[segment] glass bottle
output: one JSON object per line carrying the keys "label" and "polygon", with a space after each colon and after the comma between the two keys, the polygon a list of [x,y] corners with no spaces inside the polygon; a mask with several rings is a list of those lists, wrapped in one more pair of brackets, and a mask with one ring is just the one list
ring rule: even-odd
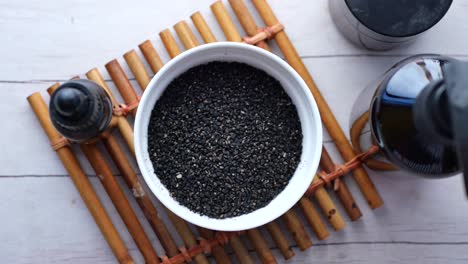
{"label": "glass bottle", "polygon": [[468,167],[468,62],[462,62],[448,57],[437,55],[416,55],[400,62],[390,69],[376,84],[365,89],[353,107],[353,121],[369,109],[369,126],[374,144],[377,144],[390,162],[398,167],[422,176],[433,178],[441,178],[451,176],[461,172]]}
{"label": "glass bottle", "polygon": [[94,82],[87,80],[82,79],[78,80],[72,80],[64,83],[52,94],[49,107],[50,117],[54,126],[64,137],[76,142],[84,142],[98,135],[107,128],[112,118],[112,103],[110,98],[103,88]]}

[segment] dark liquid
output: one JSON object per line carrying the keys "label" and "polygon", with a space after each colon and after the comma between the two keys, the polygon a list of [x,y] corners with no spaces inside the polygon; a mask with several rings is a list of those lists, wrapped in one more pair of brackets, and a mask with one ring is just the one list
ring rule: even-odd
{"label": "dark liquid", "polygon": [[457,172],[459,168],[454,147],[437,142],[425,135],[423,131],[419,131],[415,126],[413,116],[413,108],[417,97],[426,86],[433,81],[443,78],[442,66],[450,61],[435,55],[416,58],[411,58],[397,65],[389,72],[377,91],[372,107],[371,116],[371,123],[375,138],[389,159],[398,166],[411,171],[425,175],[439,177],[443,174],[452,174]]}

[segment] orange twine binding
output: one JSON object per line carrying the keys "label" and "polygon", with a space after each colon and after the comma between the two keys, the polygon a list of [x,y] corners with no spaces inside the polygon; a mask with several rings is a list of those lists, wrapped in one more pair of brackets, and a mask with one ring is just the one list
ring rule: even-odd
{"label": "orange twine binding", "polygon": [[64,137],[62,137],[60,138],[54,142],[51,143],[51,145],[54,150],[54,151],[58,151],[60,149],[64,147],[68,147],[71,146],[71,142],[67,139]]}
{"label": "orange twine binding", "polygon": [[188,263],[190,263],[192,261],[191,254],[190,255],[185,247],[180,247],[179,249],[181,252],[182,256],[183,256],[185,261]]}
{"label": "orange twine binding", "polygon": [[280,23],[278,23],[270,27],[260,28],[258,29],[258,33],[251,37],[247,36],[243,38],[244,43],[253,45],[257,45],[260,42],[266,40],[270,40],[278,33],[284,30],[284,26]]}
{"label": "orange twine binding", "polygon": [[141,98],[141,96],[138,96],[136,101],[132,102],[128,104],[119,104],[119,106],[113,109],[113,114],[117,116],[124,116],[128,115],[131,111],[137,108],[140,102]]}
{"label": "orange twine binding", "polygon": [[211,253],[212,249],[212,247],[210,243],[205,239],[204,238],[200,238],[199,240],[199,244],[204,250],[204,251],[206,254]]}
{"label": "orange twine binding", "polygon": [[317,175],[320,180],[315,182],[311,184],[305,194],[305,196],[309,196],[313,194],[318,187],[325,185],[330,188],[334,182],[333,188],[337,191],[340,185],[339,177],[340,177],[350,172],[354,169],[361,165],[365,160],[379,152],[379,147],[374,145],[365,152],[358,155],[343,165],[335,165],[335,170],[329,173],[322,171],[318,172]]}
{"label": "orange twine binding", "polygon": [[332,180],[330,179],[329,174],[328,174],[324,171],[320,171],[317,173],[317,177],[323,181],[324,185],[327,185],[325,186],[330,187],[331,185]]}
{"label": "orange twine binding", "polygon": [[215,239],[217,240],[220,245],[224,245],[228,243],[229,241],[229,237],[227,233],[225,232],[217,232],[215,235]]}
{"label": "orange twine binding", "polygon": [[161,257],[161,261],[162,259],[161,263],[164,264],[173,264],[168,257],[164,255],[164,256]]}

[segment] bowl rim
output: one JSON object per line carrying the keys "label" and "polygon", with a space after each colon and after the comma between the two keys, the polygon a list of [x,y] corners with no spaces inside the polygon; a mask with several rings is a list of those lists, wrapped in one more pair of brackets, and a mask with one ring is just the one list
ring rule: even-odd
{"label": "bowl rim", "polygon": [[[236,221],[237,225],[235,224],[226,225],[226,221],[233,218],[220,219],[212,218],[206,216],[193,219],[176,209],[185,208],[195,215],[202,216],[198,213],[193,211],[182,205],[175,198],[169,197],[176,203],[168,203],[166,196],[158,195],[159,191],[156,187],[152,177],[158,177],[155,173],[146,171],[146,162],[143,153],[147,153],[148,149],[143,149],[145,137],[139,136],[142,132],[143,128],[143,111],[137,111],[134,127],[134,137],[135,153],[138,166],[144,179],[151,191],[163,205],[175,214],[189,222],[202,227],[214,230],[225,231],[235,231],[251,229],[268,223],[279,217],[295,205],[305,193],[310,183],[302,185],[294,197],[288,196],[287,206],[281,207],[281,210],[275,210],[275,213],[266,216],[258,217],[258,221]],[[158,81],[172,68],[188,57],[202,51],[212,49],[227,48],[247,50],[268,58],[288,72],[294,80],[299,84],[300,88],[305,94],[307,103],[314,116],[315,137],[316,143],[313,152],[313,158],[310,167],[317,169],[319,164],[323,141],[322,128],[322,124],[319,111],[316,102],[311,93],[307,85],[300,75],[287,63],[279,57],[272,53],[251,45],[241,43],[229,42],[218,42],[203,45],[193,48],[182,53],[165,64],[152,79],[145,90],[140,101],[140,108],[145,105],[153,103],[149,99],[151,91],[156,89]],[[316,171],[311,171],[312,176],[310,182],[314,179]],[[234,218],[242,218],[243,215]],[[291,179],[292,180],[296,173],[295,172]],[[270,206],[270,203],[263,208]],[[254,211],[246,215],[257,212]],[[282,192],[288,187],[286,186]]]}

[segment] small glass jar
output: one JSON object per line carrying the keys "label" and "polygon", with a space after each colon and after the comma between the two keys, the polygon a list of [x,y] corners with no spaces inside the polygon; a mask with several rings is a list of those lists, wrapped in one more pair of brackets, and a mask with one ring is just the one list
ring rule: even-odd
{"label": "small glass jar", "polygon": [[[394,167],[403,169],[414,174],[430,178],[442,178],[452,176],[458,173],[464,173],[466,190],[468,195],[468,127],[468,75],[468,62],[464,62],[445,56],[428,54],[410,57],[398,63],[385,73],[374,85],[370,86],[361,93],[354,105],[351,115],[352,121],[351,138],[356,149],[361,149],[358,139],[362,132],[363,122],[368,122],[372,142],[378,146],[387,159]],[[379,167],[368,164],[370,168],[381,169],[388,168],[389,163],[384,163],[374,160],[374,164],[380,163]]]}
{"label": "small glass jar", "polygon": [[372,50],[388,50],[412,41],[438,23],[445,15],[452,4],[452,0],[329,0],[330,11],[337,28],[351,41],[361,47]]}
{"label": "small glass jar", "polygon": [[52,94],[49,109],[51,121],[58,132],[71,141],[80,143],[85,142],[97,136],[107,129],[113,114],[113,108],[111,100],[109,96],[103,88],[94,82],[83,79],[78,80],[72,80],[64,83]]}

